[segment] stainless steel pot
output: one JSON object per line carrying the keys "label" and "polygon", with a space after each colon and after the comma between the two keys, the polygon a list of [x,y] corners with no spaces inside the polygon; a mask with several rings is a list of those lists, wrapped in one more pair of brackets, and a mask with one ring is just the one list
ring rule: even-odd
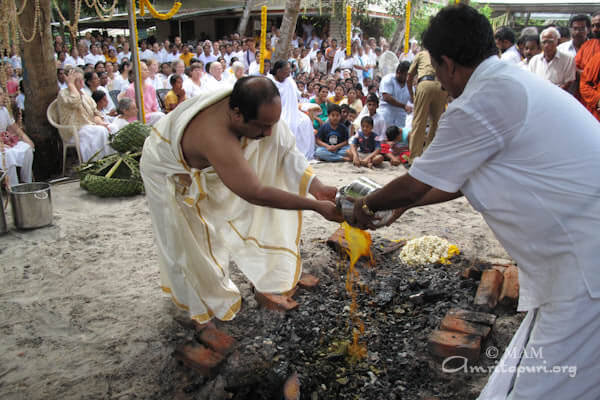
{"label": "stainless steel pot", "polygon": [[52,209],[50,187],[49,183],[40,182],[15,185],[11,187],[9,193],[13,214],[15,227],[18,229],[32,229],[46,226],[52,224]]}
{"label": "stainless steel pot", "polygon": [[[361,177],[350,184],[339,189],[336,198],[336,205],[346,220],[347,221],[351,221],[353,216],[354,203],[348,198],[359,198],[367,195],[383,187],[370,179],[365,177]],[[384,226],[392,217],[393,211],[389,210],[387,211],[380,211],[375,213],[375,217],[377,218],[376,226]]]}

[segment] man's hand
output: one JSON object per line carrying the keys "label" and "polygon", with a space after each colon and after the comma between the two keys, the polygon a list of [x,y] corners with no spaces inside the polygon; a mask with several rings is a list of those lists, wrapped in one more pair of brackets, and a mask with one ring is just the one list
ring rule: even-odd
{"label": "man's hand", "polygon": [[363,206],[366,197],[357,198],[347,197],[348,200],[354,203],[353,214],[351,220],[346,221],[351,225],[357,227],[361,229],[377,229],[378,219],[367,214],[364,209]]}
{"label": "man's hand", "polygon": [[335,198],[337,193],[337,189],[332,186],[323,185],[318,178],[314,177],[312,181],[310,186],[309,193],[313,195],[317,200],[324,200],[328,201],[335,202]]}
{"label": "man's hand", "polygon": [[318,201],[318,205],[315,209],[315,211],[322,215],[327,220],[335,222],[343,222],[344,218],[341,213],[333,202],[329,201]]}
{"label": "man's hand", "polygon": [[67,75],[65,80],[68,86],[74,86],[74,84],[76,79],[76,75],[75,71],[71,69]]}
{"label": "man's hand", "polygon": [[354,166],[359,167],[361,166],[361,162],[358,156],[354,156],[356,157],[353,157],[353,162]]}
{"label": "man's hand", "polygon": [[393,210],[392,216],[389,221],[386,222],[385,226],[389,226],[393,223],[409,209],[410,208],[400,208]]}
{"label": "man's hand", "polygon": [[408,104],[406,104],[404,108],[407,113],[411,113],[413,111],[413,107]]}

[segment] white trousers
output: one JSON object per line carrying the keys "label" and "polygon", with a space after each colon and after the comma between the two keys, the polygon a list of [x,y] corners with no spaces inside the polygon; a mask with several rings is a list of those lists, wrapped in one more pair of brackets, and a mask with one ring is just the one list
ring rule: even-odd
{"label": "white trousers", "polygon": [[[30,183],[32,179],[33,148],[23,141],[19,141],[16,145],[11,148],[5,148],[4,152],[0,152],[0,170],[5,170],[8,176],[10,186],[20,183]],[[21,168],[20,173],[20,181],[17,175],[17,167]]]}
{"label": "white trousers", "polygon": [[[100,151],[94,160],[99,160],[105,156],[117,152],[109,146],[108,134],[108,130],[102,126],[98,125],[85,125],[80,128],[78,132],[80,143],[80,148],[82,160],[84,162],[88,162],[93,155]],[[71,142],[73,143],[73,138]]]}
{"label": "white trousers", "polygon": [[597,358],[600,353],[600,299],[592,299],[587,292],[571,300],[542,305],[537,311],[529,311],[480,395],[479,400],[533,400],[537,399],[584,400],[600,400],[600,386],[597,381],[600,376],[600,365]]}

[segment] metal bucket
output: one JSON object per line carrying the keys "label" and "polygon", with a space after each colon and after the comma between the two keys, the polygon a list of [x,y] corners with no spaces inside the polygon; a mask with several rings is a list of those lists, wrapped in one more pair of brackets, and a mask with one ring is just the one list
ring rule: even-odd
{"label": "metal bucket", "polygon": [[15,185],[11,187],[9,193],[13,214],[15,227],[18,229],[32,229],[46,226],[52,224],[52,208],[50,192],[50,184],[42,182]]}
{"label": "metal bucket", "polygon": [[[2,192],[0,188],[0,235],[8,232],[8,228],[5,215],[4,208],[5,210],[4,204],[4,200],[2,196]],[[5,172],[0,172],[0,185],[4,179],[6,175]]]}

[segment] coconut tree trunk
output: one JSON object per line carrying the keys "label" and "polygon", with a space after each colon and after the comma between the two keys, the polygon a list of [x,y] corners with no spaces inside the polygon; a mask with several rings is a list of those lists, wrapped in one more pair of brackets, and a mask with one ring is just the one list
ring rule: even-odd
{"label": "coconut tree trunk", "polygon": [[242,16],[238,28],[238,33],[242,36],[244,36],[247,29],[247,27],[249,20],[251,11],[254,6],[256,2],[256,0],[246,0],[246,2]]}
{"label": "coconut tree trunk", "polygon": [[[35,153],[33,171],[37,180],[46,180],[59,170],[61,159],[59,155],[60,147],[60,140],[57,133],[47,120],[46,111],[49,104],[56,98],[58,90],[50,21],[51,17],[51,9],[50,0],[40,0],[40,20],[41,32],[38,30],[32,42],[21,41],[21,49],[23,69],[23,78],[25,94],[25,131],[35,144]],[[30,37],[33,30],[35,7],[29,5],[18,18],[26,38]]]}
{"label": "coconut tree trunk", "polygon": [[404,43],[405,27],[405,20],[399,17],[396,21],[396,28],[390,44],[390,50],[395,53],[402,47]]}
{"label": "coconut tree trunk", "polygon": [[281,60],[287,60],[291,41],[296,28],[297,21],[300,10],[301,0],[286,0],[286,7],[282,22],[280,29],[280,36],[276,46],[271,60],[272,64],[276,61]]}
{"label": "coconut tree trunk", "polygon": [[[70,0],[68,1],[69,5],[69,23],[71,26],[77,17],[76,15],[75,17],[75,6],[76,0]],[[76,46],[77,31],[74,29],[69,29],[71,47]]]}

